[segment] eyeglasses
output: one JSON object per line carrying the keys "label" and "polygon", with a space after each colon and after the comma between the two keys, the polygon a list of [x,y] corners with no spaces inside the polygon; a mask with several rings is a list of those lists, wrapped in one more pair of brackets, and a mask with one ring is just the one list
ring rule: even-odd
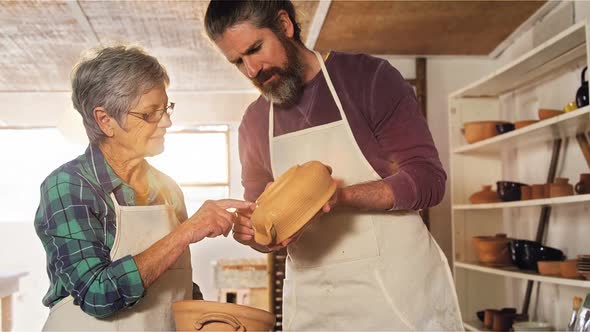
{"label": "eyeglasses", "polygon": [[133,112],[128,112],[128,114],[143,120],[149,123],[158,123],[162,118],[165,112],[169,117],[173,113],[175,105],[176,104],[172,102],[164,109],[158,110],[147,113]]}

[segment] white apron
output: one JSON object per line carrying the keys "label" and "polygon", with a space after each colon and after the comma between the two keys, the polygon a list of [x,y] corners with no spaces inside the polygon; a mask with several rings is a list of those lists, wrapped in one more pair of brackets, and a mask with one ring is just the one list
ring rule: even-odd
{"label": "white apron", "polygon": [[[73,304],[73,297],[64,298],[50,310],[50,314],[43,328],[44,331],[63,330],[89,331],[148,330],[174,330],[174,319],[172,309],[172,303],[182,300],[188,300],[192,298],[192,274],[190,252],[187,248],[174,265],[160,276],[146,291],[146,295],[137,302],[132,308],[124,309],[110,317],[103,319],[93,317],[83,312],[79,306]],[[177,227],[179,223],[172,205],[136,206],[120,206],[112,193],[111,196],[116,212],[116,223],[117,229],[111,255],[113,261],[128,255],[137,255],[168,234]]]}
{"label": "white apron", "polygon": [[[363,330],[463,330],[455,288],[446,258],[424,225],[418,213],[414,211],[382,212],[363,212],[356,210],[341,210],[329,214],[306,228],[299,240],[288,247],[287,268],[283,291],[283,327],[287,330]],[[312,160],[318,160],[333,168],[333,177],[341,179],[348,185],[381,179],[363,155],[354,137],[321,56],[316,52],[323,73],[341,116],[339,121],[274,137],[273,105],[271,101],[269,120],[269,138],[272,170],[275,178],[292,166]]]}

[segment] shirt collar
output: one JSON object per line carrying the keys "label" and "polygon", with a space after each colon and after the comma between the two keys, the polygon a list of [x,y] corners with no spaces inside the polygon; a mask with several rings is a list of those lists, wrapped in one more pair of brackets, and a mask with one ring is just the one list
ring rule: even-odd
{"label": "shirt collar", "polygon": [[98,182],[105,192],[105,193],[109,194],[114,191],[114,189],[124,183],[115,173],[112,168],[107,162],[103,154],[98,145],[91,143],[88,147],[85,153],[86,159],[89,163],[90,171],[96,178]]}

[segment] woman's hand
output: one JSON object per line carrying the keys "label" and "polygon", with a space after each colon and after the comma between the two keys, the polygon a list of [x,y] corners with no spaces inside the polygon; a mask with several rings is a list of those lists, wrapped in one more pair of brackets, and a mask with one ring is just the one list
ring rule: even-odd
{"label": "woman's hand", "polygon": [[236,209],[242,211],[251,211],[254,203],[237,200],[229,199],[216,200],[218,201],[210,200],[206,201],[196,213],[184,222],[181,226],[183,233],[188,235],[189,243],[194,243],[200,241],[206,237],[213,238],[222,235],[227,236],[232,228],[232,223],[238,219],[236,213],[227,212],[227,209]]}

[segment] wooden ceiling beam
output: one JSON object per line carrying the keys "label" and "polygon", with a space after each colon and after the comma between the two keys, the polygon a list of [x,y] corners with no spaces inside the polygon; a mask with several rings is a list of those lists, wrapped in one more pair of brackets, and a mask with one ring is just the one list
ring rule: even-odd
{"label": "wooden ceiling beam", "polygon": [[312,22],[311,23],[305,44],[307,48],[313,50],[325,21],[328,12],[332,2],[332,0],[320,0]]}
{"label": "wooden ceiling beam", "polygon": [[80,4],[78,0],[74,1],[65,1],[66,5],[70,8],[72,16],[79,24],[88,37],[92,36],[94,39],[93,41],[97,46],[101,44],[100,39],[97,33],[91,24],[88,18]]}

